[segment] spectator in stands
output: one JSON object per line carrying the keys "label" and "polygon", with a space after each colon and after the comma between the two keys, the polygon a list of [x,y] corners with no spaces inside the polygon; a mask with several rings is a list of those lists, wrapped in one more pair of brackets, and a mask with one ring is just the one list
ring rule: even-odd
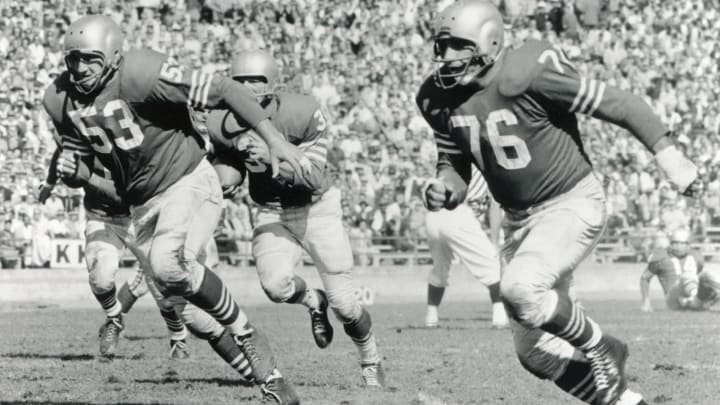
{"label": "spectator in stands", "polygon": [[17,268],[20,261],[20,254],[12,228],[13,222],[10,218],[3,221],[3,227],[0,233],[0,266],[4,269],[13,269]]}
{"label": "spectator in stands", "polygon": [[372,232],[370,229],[366,220],[361,219],[357,222],[357,226],[352,228],[349,233],[350,240],[352,245],[355,264],[357,266],[367,266],[371,264],[371,258],[370,254],[373,252],[372,243]]}

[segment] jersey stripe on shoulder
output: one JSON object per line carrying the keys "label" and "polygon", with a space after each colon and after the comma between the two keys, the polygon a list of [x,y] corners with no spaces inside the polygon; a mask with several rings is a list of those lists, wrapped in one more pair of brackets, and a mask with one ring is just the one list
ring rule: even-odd
{"label": "jersey stripe on shoulder", "polygon": [[192,71],[191,82],[188,99],[188,105],[195,108],[204,108],[207,104],[210,85],[212,78],[210,74],[201,72],[197,69]]}

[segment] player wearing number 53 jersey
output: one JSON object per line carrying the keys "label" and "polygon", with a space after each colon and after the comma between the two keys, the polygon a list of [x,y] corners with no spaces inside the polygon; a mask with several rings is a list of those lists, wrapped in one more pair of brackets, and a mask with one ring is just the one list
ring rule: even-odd
{"label": "player wearing number 53 jersey", "polygon": [[434,41],[435,57],[440,66],[422,85],[416,103],[434,130],[439,153],[437,178],[429,182],[424,195],[430,209],[453,208],[464,198],[473,164],[477,166],[486,178],[491,193],[506,211],[506,242],[502,252],[508,264],[501,275],[501,293],[509,314],[514,320],[514,339],[520,363],[537,376],[554,381],[559,387],[587,403],[596,404],[642,403],[642,398],[626,389],[624,366],[628,352],[625,343],[605,333],[568,294],[569,279],[576,267],[593,248],[601,234],[605,223],[605,197],[582,146],[576,112],[608,121],[628,130],[656,155],[658,164],[674,183],[689,194],[697,189],[697,169],[674,146],[660,120],[640,98],[599,81],[580,76],[562,51],[545,42],[530,41],[514,51],[503,48],[504,27],[501,14],[491,2],[484,0],[459,0],[439,13]]}
{"label": "player wearing number 53 jersey", "polygon": [[130,206],[139,251],[148,257],[156,284],[165,296],[182,296],[212,316],[229,330],[252,367],[254,378],[266,396],[282,403],[295,403],[298,399],[277,371],[268,346],[256,329],[251,326],[221,280],[198,260],[202,249],[211,237],[220,217],[222,193],[216,172],[204,157],[203,141],[194,133],[187,107],[229,108],[258,131],[276,156],[272,161],[277,167],[277,158],[285,159],[300,172],[301,153],[278,133],[250,91],[232,80],[176,65],[165,55],[150,50],[122,51],[123,37],[120,29],[109,17],[93,15],[80,18],[69,26],[65,38],[65,60],[68,70],[59,76],[45,93],[44,105],[59,132],[64,149],[79,151],[77,155],[96,156],[110,172],[122,200]]}
{"label": "player wearing number 53 jersey", "polygon": [[[303,176],[298,176],[280,166],[280,177],[274,178],[266,164],[266,159],[253,136],[247,132],[235,142],[227,142],[227,136],[244,131],[246,124],[239,124],[231,113],[212,111],[206,120],[207,129],[221,160],[248,174],[250,197],[261,206],[256,222],[253,238],[253,253],[262,287],[272,301],[305,305],[309,309],[313,335],[318,346],[324,349],[333,339],[333,330],[326,313],[329,305],[360,352],[363,382],[369,386],[383,385],[383,374],[369,313],[358,303],[352,283],[353,256],[348,237],[343,225],[339,189],[331,188],[327,170],[327,125],[318,103],[310,96],[275,91],[279,72],[275,61],[269,53],[262,51],[245,51],[234,56],[231,68],[232,78],[252,88],[261,103],[269,113],[274,124],[290,141],[301,149],[312,163],[312,170]],[[302,250],[309,252],[319,272],[326,291],[310,289],[302,278],[294,274],[295,268],[302,264]],[[222,185],[233,187],[236,179],[227,184],[225,176],[221,175]]]}

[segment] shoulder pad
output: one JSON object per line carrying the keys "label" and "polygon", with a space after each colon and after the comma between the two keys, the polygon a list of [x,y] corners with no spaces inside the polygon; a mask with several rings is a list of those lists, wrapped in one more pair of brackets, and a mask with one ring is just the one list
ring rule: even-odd
{"label": "shoulder pad", "polygon": [[512,97],[524,93],[542,68],[542,64],[538,62],[541,54],[546,50],[554,46],[547,41],[529,40],[520,47],[512,50],[508,50],[504,60],[499,79],[499,92],[506,97]]}
{"label": "shoulder pad", "polygon": [[45,91],[43,99],[43,105],[46,111],[54,121],[58,122],[62,121],[62,111],[64,102],[71,87],[71,84],[69,78],[69,72],[65,71],[57,77]]}
{"label": "shoulder pad", "polygon": [[129,101],[142,101],[151,93],[156,81],[163,63],[168,59],[168,56],[150,49],[135,49],[125,53],[120,68],[120,89],[122,97]]}
{"label": "shoulder pad", "polygon": [[289,113],[294,115],[296,114],[300,116],[300,118],[307,118],[318,109],[320,108],[320,104],[313,96],[305,94],[285,92],[279,92],[276,94],[280,108],[277,113]]}

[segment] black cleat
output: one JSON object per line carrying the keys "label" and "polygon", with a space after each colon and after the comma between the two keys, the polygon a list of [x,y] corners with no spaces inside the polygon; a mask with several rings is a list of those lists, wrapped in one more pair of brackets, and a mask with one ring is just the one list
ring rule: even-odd
{"label": "black cleat", "polygon": [[171,350],[170,351],[170,358],[174,360],[183,360],[191,358],[187,349],[187,344],[185,339],[173,340],[171,338],[170,343]]}
{"label": "black cleat", "polygon": [[263,403],[270,403],[284,405],[300,405],[300,399],[294,391],[290,384],[286,381],[277,369],[275,369],[263,384],[259,384],[263,395]]}
{"label": "black cleat", "polygon": [[598,345],[584,354],[590,362],[596,386],[597,396],[600,405],[616,405],[626,390],[626,383],[624,371],[626,360],[629,354],[627,345],[618,339],[606,334],[605,334]]}
{"label": "black cleat", "polygon": [[318,310],[310,310],[311,323],[312,333],[317,346],[322,349],[327,347],[332,342],[334,333],[333,328],[328,319],[328,300],[324,291],[317,289],[315,291],[318,297],[320,304]]}
{"label": "black cleat", "polygon": [[108,317],[104,324],[101,327],[99,331],[100,347],[100,355],[105,358],[109,359],[113,358],[117,350],[119,336],[124,327],[122,315],[119,315],[115,317]]}

